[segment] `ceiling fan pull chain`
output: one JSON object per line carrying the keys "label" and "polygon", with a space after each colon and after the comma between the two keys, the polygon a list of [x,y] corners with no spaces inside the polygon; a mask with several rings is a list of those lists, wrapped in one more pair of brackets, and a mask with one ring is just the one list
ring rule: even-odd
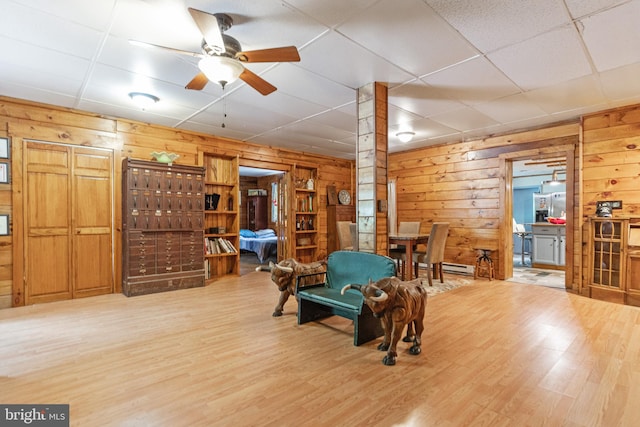
{"label": "ceiling fan pull chain", "polygon": [[[227,116],[226,109],[226,96],[223,95],[223,120],[221,125],[222,129],[226,127],[225,122]],[[223,93],[224,91],[224,86],[223,88]]]}

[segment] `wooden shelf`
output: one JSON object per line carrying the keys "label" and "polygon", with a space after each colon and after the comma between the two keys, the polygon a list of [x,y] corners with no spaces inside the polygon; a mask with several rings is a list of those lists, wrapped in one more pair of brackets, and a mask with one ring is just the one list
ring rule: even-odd
{"label": "wooden shelf", "polygon": [[[319,202],[316,189],[317,181],[317,169],[313,168],[296,165],[293,172],[296,182],[308,183],[310,179],[314,184],[314,188],[299,187],[293,188],[293,203],[291,203],[292,213],[292,217],[295,218],[295,225],[291,231],[293,250],[293,257],[301,262],[312,262],[317,260],[318,242],[318,220]],[[313,223],[312,229],[305,229],[310,219]]]}
{"label": "wooden shelf", "polygon": [[[237,156],[224,156],[204,152],[199,154],[205,169],[204,185],[206,194],[219,194],[217,209],[213,210],[204,210],[204,239],[223,239],[228,241],[236,248],[236,252],[227,252],[204,254],[207,284],[227,275],[239,275],[239,191],[239,165]],[[211,228],[225,228],[225,233],[208,233]]]}

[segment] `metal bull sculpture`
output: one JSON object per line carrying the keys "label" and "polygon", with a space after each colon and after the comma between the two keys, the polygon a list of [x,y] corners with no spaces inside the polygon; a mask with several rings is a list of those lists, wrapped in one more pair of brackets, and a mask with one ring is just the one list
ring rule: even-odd
{"label": "metal bull sculpture", "polygon": [[364,297],[365,301],[376,317],[380,318],[384,331],[383,342],[378,346],[378,350],[388,351],[382,361],[386,365],[395,365],[397,356],[396,347],[405,326],[407,324],[407,334],[403,341],[414,343],[408,352],[413,355],[421,354],[421,336],[424,329],[424,318],[427,301],[427,294],[419,279],[411,281],[402,281],[395,277],[381,279],[366,285],[356,285],[352,284],[344,286],[341,291],[342,295],[348,289],[360,290]]}
{"label": "metal bull sculpture", "polygon": [[[270,262],[269,267],[271,274],[271,279],[278,288],[280,292],[279,299],[272,316],[277,317],[282,316],[284,305],[290,296],[295,294],[297,276],[302,275],[316,273],[326,273],[326,261],[322,261],[310,263],[301,263],[293,259],[286,259],[276,264]],[[301,285],[316,283],[324,278],[315,276],[301,278]]]}

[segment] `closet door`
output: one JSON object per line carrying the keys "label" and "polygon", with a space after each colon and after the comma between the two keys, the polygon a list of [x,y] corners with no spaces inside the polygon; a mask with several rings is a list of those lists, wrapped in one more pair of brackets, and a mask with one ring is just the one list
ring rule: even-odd
{"label": "closet door", "polygon": [[113,292],[111,228],[112,216],[112,156],[110,151],[44,143],[26,142],[24,154],[24,217],[25,303],[31,304]]}

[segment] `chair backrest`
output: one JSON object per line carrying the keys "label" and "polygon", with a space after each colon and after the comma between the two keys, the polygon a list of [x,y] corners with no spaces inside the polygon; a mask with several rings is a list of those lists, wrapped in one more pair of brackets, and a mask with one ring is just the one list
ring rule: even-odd
{"label": "chair backrest", "polygon": [[351,222],[349,221],[337,221],[337,226],[339,249],[342,250],[354,250],[353,243],[352,244],[351,226],[350,228]]}
{"label": "chair backrest", "polygon": [[[383,278],[396,276],[396,265],[393,259],[386,256],[370,253],[350,251],[335,251],[329,255],[327,263],[327,286],[334,289],[340,289],[348,284],[368,284],[369,279],[376,281]],[[360,291],[351,290],[358,293]]]}
{"label": "chair backrest", "polygon": [[419,222],[400,222],[399,225],[398,230],[398,234],[404,234],[402,233],[413,234],[418,234],[420,231],[420,227],[421,223]]}
{"label": "chair backrest", "polygon": [[434,222],[429,235],[426,252],[422,261],[430,264],[443,262],[445,245],[447,237],[448,237],[449,223],[438,222]]}

